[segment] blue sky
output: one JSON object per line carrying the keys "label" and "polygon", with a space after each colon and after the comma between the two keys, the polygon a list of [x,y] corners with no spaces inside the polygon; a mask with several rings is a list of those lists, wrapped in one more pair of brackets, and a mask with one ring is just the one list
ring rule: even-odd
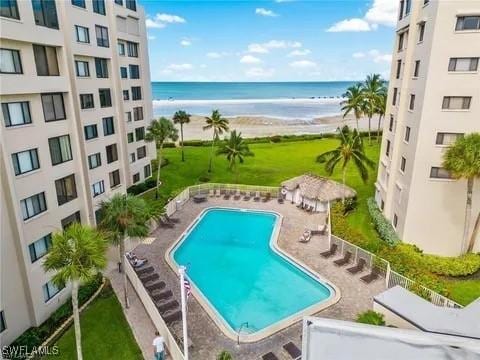
{"label": "blue sky", "polygon": [[147,17],[151,74],[153,81],[307,81],[352,80],[363,79],[367,73],[378,72],[388,78],[393,42],[397,0],[323,0],[311,1],[289,0],[253,1],[179,1],[168,1],[140,0],[140,4],[144,6]]}

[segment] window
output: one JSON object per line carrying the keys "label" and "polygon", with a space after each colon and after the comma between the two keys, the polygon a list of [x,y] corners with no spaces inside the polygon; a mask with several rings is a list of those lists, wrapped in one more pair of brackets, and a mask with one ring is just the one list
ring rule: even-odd
{"label": "window", "polygon": [[84,126],[84,132],[85,140],[90,140],[98,137],[97,125],[95,124],[90,125]]}
{"label": "window", "polygon": [[151,165],[149,164],[145,166],[144,167],[144,177],[145,179],[151,176]]}
{"label": "window", "polygon": [[399,19],[400,21],[403,17],[405,2],[406,1],[402,0],[400,2],[399,15]]}
{"label": "window", "polygon": [[92,0],[93,7],[93,11],[96,13],[103,15],[107,14],[106,13],[104,0]]}
{"label": "window", "polygon": [[57,59],[56,48],[49,46],[42,46],[33,44],[33,49],[36,67],[37,75],[40,76],[59,76],[59,71]]}
{"label": "window", "polygon": [[141,91],[141,87],[137,86],[138,87],[131,87],[132,99],[133,100],[141,100],[142,98]]}
{"label": "window", "polygon": [[127,48],[128,56],[131,57],[138,57],[138,43],[132,42],[127,42]]}
{"label": "window", "polygon": [[[7,329],[4,313],[3,309],[1,312],[0,310],[0,333],[1,333]],[[2,17],[3,15],[3,5],[2,7]]]}
{"label": "window", "polygon": [[457,19],[456,27],[456,31],[473,30],[479,30],[480,28],[480,16],[458,16]]}
{"label": "window", "polygon": [[101,154],[99,153],[94,153],[96,154],[89,155],[88,158],[89,169],[93,169],[97,167],[101,166]]}
{"label": "window", "polygon": [[128,78],[128,72],[126,67],[120,67],[120,70],[121,78],[124,79]]}
{"label": "window", "polygon": [[58,205],[60,206],[77,198],[77,195],[75,179],[74,173],[68,176],[55,181],[55,185]]}
{"label": "window", "polygon": [[134,163],[136,160],[136,153],[134,152],[129,154],[130,158],[130,163]]}
{"label": "window", "polygon": [[125,56],[125,44],[121,42],[118,42],[117,45],[118,55],[123,56]]}
{"label": "window", "polygon": [[63,93],[48,93],[46,94],[42,94],[41,97],[42,104],[44,116],[46,122],[62,120],[66,119],[64,104],[63,97]]}
{"label": "window", "polygon": [[2,103],[2,111],[6,127],[22,125],[33,123],[32,122],[30,114],[29,102],[12,102],[10,103]]}
{"label": "window", "polygon": [[415,102],[415,96],[416,95],[412,94],[410,96],[409,106],[409,110],[414,110]]}
{"label": "window", "polygon": [[401,67],[402,61],[400,58],[398,61],[397,59],[396,75],[396,79],[399,79],[400,77],[401,71]]}
{"label": "window", "polygon": [[132,121],[132,114],[130,111],[125,113],[126,121],[127,123]]}
{"label": "window", "polygon": [[17,1],[15,0],[1,0],[0,7],[0,16],[5,17],[11,18],[19,20],[20,18],[18,10]]}
{"label": "window", "polygon": [[136,11],[136,0],[126,0],[126,7],[131,10],[134,11]]}
{"label": "window", "polygon": [[52,164],[54,166],[62,163],[68,161],[72,160],[72,154],[69,135],[64,135],[57,137],[51,138],[47,141],[49,141],[49,145]]}
{"label": "window", "polygon": [[387,140],[386,145],[386,151],[385,153],[388,158],[390,154],[390,148],[391,144],[390,140]]}
{"label": "window", "polygon": [[97,45],[101,47],[109,47],[108,30],[106,27],[95,25],[96,35],[97,41]]}
{"label": "window", "polygon": [[75,61],[76,73],[77,77],[88,77],[90,76],[89,67],[89,63],[86,61]]}
{"label": "window", "polygon": [[86,27],[75,25],[76,34],[76,38],[77,42],[82,43],[90,43],[89,33],[89,29]]}
{"label": "window", "polygon": [[390,115],[389,126],[389,131],[393,131],[394,123],[394,116],[392,115]]}
{"label": "window", "polygon": [[442,109],[459,110],[465,110],[470,108],[471,98],[472,97],[451,97],[447,96],[443,98],[442,107]]}
{"label": "window", "polygon": [[102,180],[92,184],[91,189],[92,187],[92,196],[95,197],[100,195],[105,192],[104,181]]}
{"label": "window", "polygon": [[39,161],[37,149],[30,149],[25,151],[19,152],[12,154],[12,159],[15,175],[19,175],[23,174],[39,169],[40,165],[39,166]]}
{"label": "window", "polygon": [[96,223],[98,226],[101,222],[103,217],[102,212],[102,208],[98,208],[100,209],[95,210],[94,214]]}
{"label": "window", "polygon": [[123,96],[123,100],[125,101],[128,101],[129,99],[129,92],[128,90],[123,90],[122,92]]}
{"label": "window", "polygon": [[110,89],[99,89],[100,104],[102,108],[105,107],[111,107],[112,105]]}
{"label": "window", "polygon": [[411,128],[408,126],[405,127],[404,141],[408,143],[410,139]]}
{"label": "window", "polygon": [[59,27],[56,9],[55,0],[32,0],[32,5],[34,14],[35,22],[38,25],[56,29],[60,28]]}
{"label": "window", "polygon": [[414,72],[413,77],[417,78],[419,76],[420,64],[420,60],[416,60],[415,63],[414,68]]}
{"label": "window", "polygon": [[418,38],[418,42],[423,42],[424,38],[425,30],[425,22],[420,22],[418,26],[418,32],[419,36]]}
{"label": "window", "polygon": [[404,47],[404,44],[405,32],[404,32],[398,35],[398,52],[402,51]]}
{"label": "window", "polygon": [[400,169],[402,173],[405,172],[406,164],[406,158],[402,156],[401,159]]}
{"label": "window", "polygon": [[436,138],[436,145],[450,145],[456,142],[456,140],[464,135],[463,133],[448,133],[438,132]]}
{"label": "window", "polygon": [[135,133],[136,141],[143,140],[145,137],[145,129],[144,127],[140,127],[135,129]]}
{"label": "window", "polygon": [[139,66],[137,65],[129,65],[129,71],[131,80],[132,79],[138,79],[140,78],[139,71]]}
{"label": "window", "polygon": [[113,145],[106,146],[107,163],[111,163],[118,160],[118,155],[117,148],[116,144],[111,144]]}
{"label": "window", "polygon": [[97,78],[108,78],[108,70],[107,59],[101,58],[95,58],[95,62],[96,74]]}
{"label": "window", "polygon": [[447,179],[451,179],[452,177],[449,171],[441,167],[431,167],[430,176],[430,178]]}
{"label": "window", "polygon": [[398,217],[395,213],[394,215],[393,220],[393,226],[396,230],[396,228],[398,224]]}
{"label": "window", "polygon": [[146,147],[144,146],[137,148],[137,159],[139,160],[145,157],[146,157]]}
{"label": "window", "polygon": [[139,173],[135,173],[132,178],[134,184],[135,183],[136,183],[140,181],[140,175]]}
{"label": "window", "polygon": [[398,90],[397,88],[393,88],[392,104],[394,107],[396,104],[397,100]]}
{"label": "window", "polygon": [[143,112],[143,107],[134,107],[133,110],[133,115],[134,121],[139,121],[144,119]]}
{"label": "window", "polygon": [[22,212],[23,220],[27,220],[47,210],[45,198],[45,194],[46,193],[42,192],[22,200],[20,203]]}
{"label": "window", "polygon": [[85,8],[86,7],[85,3],[85,0],[71,0],[72,5],[79,7]]}
{"label": "window", "polygon": [[104,136],[106,136],[111,135],[115,133],[113,117],[107,117],[102,119],[103,124],[103,128]]}
{"label": "window", "polygon": [[114,0],[115,4],[123,6],[123,0],[115,0],[115,2]]}
{"label": "window", "polygon": [[51,281],[50,281],[45,284],[42,286],[44,297],[44,302],[46,303],[62,290],[63,289],[58,287]]}
{"label": "window", "polygon": [[1,48],[0,51],[0,73],[7,74],[22,74],[23,72],[20,57],[20,51],[16,50]]}
{"label": "window", "polygon": [[44,256],[52,246],[52,234],[48,234],[27,246],[30,253],[30,261],[33,263]]}
{"label": "window", "polygon": [[133,132],[129,132],[128,134],[127,132],[127,143],[132,143],[134,140],[134,136]]}
{"label": "window", "polygon": [[80,211],[78,211],[74,213],[61,220],[61,224],[64,231],[65,230],[71,225],[74,223],[81,223],[81,218]]}
{"label": "window", "polygon": [[453,72],[458,71],[460,72],[477,71],[478,67],[479,57],[474,57],[476,58],[450,58],[448,69],[448,71]]}
{"label": "window", "polygon": [[110,187],[113,188],[119,185],[120,185],[120,175],[119,170],[115,170],[115,171],[109,173],[109,175]]}
{"label": "window", "polygon": [[87,109],[94,108],[94,101],[93,94],[80,94],[80,101],[81,109]]}
{"label": "window", "polygon": [[410,13],[411,9],[411,0],[406,0],[405,5],[405,16],[406,16]]}

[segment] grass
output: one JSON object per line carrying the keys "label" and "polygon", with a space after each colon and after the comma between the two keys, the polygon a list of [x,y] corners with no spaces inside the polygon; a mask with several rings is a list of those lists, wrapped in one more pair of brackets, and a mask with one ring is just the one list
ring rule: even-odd
{"label": "grass", "polygon": [[[142,353],[135,340],[131,330],[124,316],[121,305],[109,286],[81,313],[82,351],[84,360],[105,359],[128,360],[143,359]],[[75,337],[72,325],[61,337],[56,344],[59,349],[59,354],[45,358],[51,360],[65,360],[76,359]]]}

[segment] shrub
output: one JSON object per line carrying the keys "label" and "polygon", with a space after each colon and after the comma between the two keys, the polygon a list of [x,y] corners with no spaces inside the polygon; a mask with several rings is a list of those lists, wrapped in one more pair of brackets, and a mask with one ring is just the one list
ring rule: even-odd
{"label": "shrub", "polygon": [[394,229],[390,223],[385,218],[379,209],[376,203],[374,198],[369,198],[367,201],[368,210],[373,221],[375,228],[379,234],[380,238],[390,245],[394,245],[400,241]]}
{"label": "shrub", "polygon": [[464,276],[472,274],[476,272],[480,269],[480,254],[475,254],[470,253],[459,257],[450,258],[431,255],[423,255],[425,263],[429,267],[430,271],[439,275],[456,276]]}
{"label": "shrub", "polygon": [[233,358],[231,354],[228,351],[224,350],[217,356],[217,360],[233,360]]}
{"label": "shrub", "polygon": [[366,324],[376,325],[380,326],[384,326],[385,324],[384,315],[380,313],[378,313],[372,310],[369,310],[358,314],[356,321],[356,322]]}
{"label": "shrub", "polygon": [[167,142],[163,144],[163,148],[175,148],[176,146],[176,144],[172,142]]}
{"label": "shrub", "polygon": [[282,137],[279,135],[275,135],[270,137],[270,141],[273,143],[278,143],[282,141]]}
{"label": "shrub", "polygon": [[202,182],[209,182],[211,179],[209,175],[207,174],[203,174],[205,175],[201,175],[199,178],[199,181]]}
{"label": "shrub", "polygon": [[354,197],[345,199],[345,202],[343,206],[343,214],[346,215],[350,212],[355,210],[357,207],[357,200],[356,196]]}

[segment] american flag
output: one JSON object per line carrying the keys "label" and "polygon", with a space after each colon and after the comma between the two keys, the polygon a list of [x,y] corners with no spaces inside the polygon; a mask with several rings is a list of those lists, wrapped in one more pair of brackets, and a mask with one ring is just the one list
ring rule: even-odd
{"label": "american flag", "polygon": [[184,282],[184,286],[186,293],[187,299],[190,296],[191,292],[191,285],[189,281],[185,277]]}

